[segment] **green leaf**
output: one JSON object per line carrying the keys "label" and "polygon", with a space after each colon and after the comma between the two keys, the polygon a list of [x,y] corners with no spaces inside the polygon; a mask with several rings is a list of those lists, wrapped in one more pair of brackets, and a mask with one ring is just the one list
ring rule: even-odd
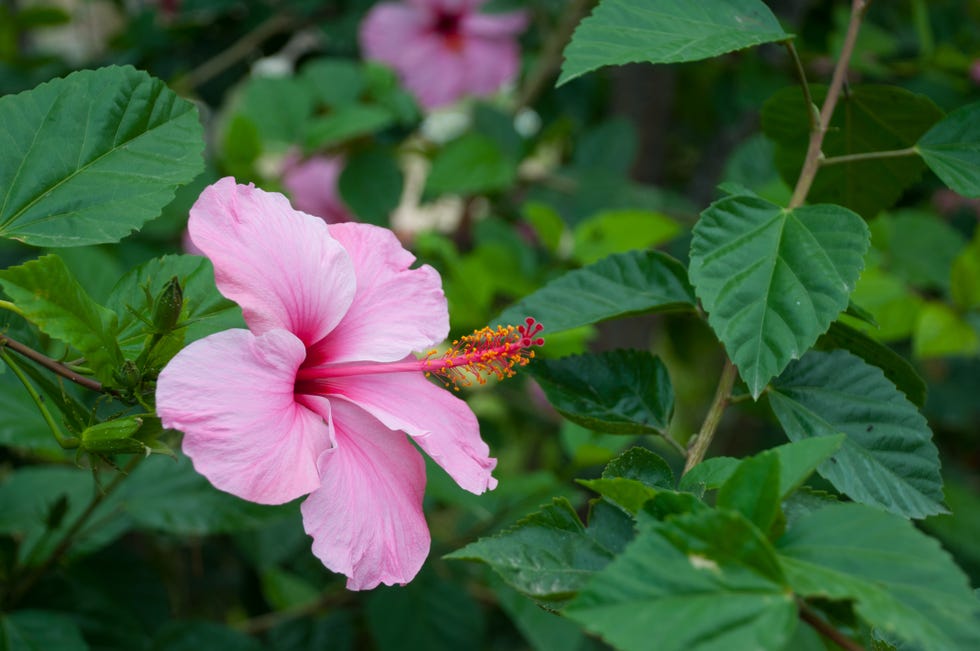
{"label": "green leaf", "polygon": [[922,136],[916,144],[916,148],[929,167],[948,186],[961,195],[974,198],[980,197],[980,101],[960,108],[952,112]]}
{"label": "green leaf", "polygon": [[654,3],[632,2],[628,0],[603,0],[590,16],[579,25],[564,52],[565,58],[557,85],[561,85],[581,75],[604,66],[639,62],[668,63],[700,60],[763,43],[790,39],[764,3],[758,0],[704,0],[694,3],[684,0],[660,0]]}
{"label": "green leaf", "polygon": [[261,141],[265,143],[277,143],[281,145],[297,141],[309,123],[315,108],[314,90],[295,78],[289,77],[253,76],[246,81],[237,102],[235,114],[236,118],[245,117],[255,128]]}
{"label": "green leaf", "polygon": [[[913,286],[929,289],[938,289],[948,293],[950,286],[950,269],[956,257],[966,244],[965,238],[957,229],[938,218],[930,212],[907,209],[881,215],[870,224],[873,247],[882,252],[880,264]],[[928,251],[930,255],[922,255],[922,251]]]}
{"label": "green leaf", "polygon": [[495,141],[486,135],[475,133],[469,133],[447,144],[434,158],[426,181],[423,198],[428,199],[443,194],[475,194],[505,189],[513,183],[517,171],[515,162],[507,157]]}
{"label": "green leaf", "polygon": [[346,140],[370,134],[388,127],[394,122],[394,116],[386,109],[375,105],[361,104],[351,104],[336,109],[326,116],[310,120],[307,124],[303,140],[308,150],[320,149],[337,144]]}
{"label": "green leaf", "polygon": [[224,651],[262,651],[263,647],[258,640],[246,634],[210,621],[174,620],[157,631],[150,651],[198,651],[202,649],[220,649]]}
{"label": "green leaf", "polygon": [[[804,482],[819,466],[841,448],[845,439],[843,433],[800,440],[774,447],[770,450],[778,457],[780,466],[779,481],[779,499],[785,498]],[[703,461],[690,470],[681,480],[679,488],[684,491],[705,490],[712,490],[720,488],[727,482],[744,462],[730,457],[714,457]]]}
{"label": "green leaf", "polygon": [[769,399],[774,412],[790,439],[795,441],[840,433],[848,435],[841,450],[820,466],[818,471],[839,490],[859,502],[874,505],[905,516],[918,518],[944,511],[938,452],[931,439],[932,435],[922,415],[884,376],[881,370],[844,351],[811,352],[788,368],[773,384]]}
{"label": "green leaf", "polygon": [[0,650],[5,651],[41,651],[48,650],[69,651],[88,651],[89,647],[82,636],[78,627],[70,616],[61,613],[39,610],[19,610],[0,615]]}
{"label": "green leaf", "polygon": [[856,323],[857,328],[882,341],[892,341],[906,338],[911,334],[914,322],[924,300],[917,294],[911,291],[905,283],[891,274],[875,266],[869,266],[862,274],[855,288],[852,298],[871,311],[879,325],[875,328]]}
{"label": "green leaf", "polygon": [[692,309],[696,301],[684,267],[671,257],[659,252],[645,251],[633,251],[610,256],[596,263],[564,274],[507,309],[495,319],[494,323],[521,323],[528,314],[545,324],[546,333],[566,330],[622,316],[679,309]]}
{"label": "green leaf", "polygon": [[966,577],[937,542],[919,531],[906,519],[857,504],[843,504],[830,506],[800,517],[777,544],[781,564],[794,591],[805,597],[853,601],[856,613],[874,627],[925,651],[980,648],[980,627],[975,626],[980,604],[970,589]]}
{"label": "green leaf", "polygon": [[920,409],[924,406],[927,394],[927,386],[910,362],[887,346],[878,342],[859,331],[840,322],[834,322],[830,328],[817,342],[817,348],[825,350],[832,349],[842,349],[851,352],[870,364],[881,369],[887,379],[893,383]]}
{"label": "green leaf", "polygon": [[632,447],[610,462],[604,469],[602,474],[602,478],[613,478],[617,477],[639,481],[648,486],[670,489],[674,488],[674,477],[671,468],[663,458],[648,449],[640,447]]}
{"label": "green leaf", "polygon": [[379,651],[453,651],[466,648],[482,648],[486,625],[481,607],[462,585],[438,578],[432,573],[424,573],[405,587],[385,587],[374,590],[368,597],[366,607],[366,621]]}
{"label": "green leaf", "polygon": [[708,511],[684,517],[684,529],[662,524],[646,524],[628,548],[593,579],[564,612],[588,630],[598,634],[617,649],[647,651],[654,641],[658,651],[697,651],[758,648],[777,649],[793,634],[797,624],[797,611],[792,595],[778,582],[759,572],[756,566],[759,555],[770,556],[770,564],[776,560],[764,537],[737,513]]}
{"label": "green leaf", "polygon": [[111,373],[122,361],[121,352],[113,334],[116,326],[116,318],[112,313],[92,300],[57,255],[51,254],[15,267],[0,271],[0,285],[30,321],[46,334],[72,346],[85,356],[87,364],[103,382],[111,380]]}
{"label": "green leaf", "polygon": [[720,487],[716,501],[716,507],[738,511],[763,532],[769,532],[780,513],[781,492],[779,455],[772,451],[767,451],[744,460],[737,466],[729,479]]}
{"label": "green leaf", "polygon": [[22,385],[12,373],[0,373],[0,445],[32,451],[34,453],[57,458],[62,456],[62,450],[53,437],[48,427],[37,408],[30,400]]}
{"label": "green leaf", "polygon": [[590,644],[591,640],[578,625],[566,618],[541,608],[534,602],[524,597],[495,577],[489,582],[497,599],[498,604],[513,624],[521,633],[533,651],[584,651],[598,647],[598,643]]}
{"label": "green leaf", "polygon": [[709,322],[756,399],[772,377],[779,374],[791,360],[799,358],[847,305],[849,295],[860,274],[870,235],[861,217],[839,206],[819,205],[786,210],[755,196],[731,196],[709,205],[694,228],[691,249],[690,277],[708,314]]}
{"label": "green leaf", "polygon": [[951,294],[954,301],[960,308],[967,309],[980,307],[980,230],[977,230],[970,245],[961,252],[953,262],[951,270]]}
{"label": "green leaf", "polygon": [[585,354],[553,360],[541,359],[529,367],[551,403],[565,417],[592,430],[623,434],[663,433],[669,424],[673,409],[673,392],[666,366],[649,352],[634,350],[617,350],[596,354]]}
{"label": "green leaf", "polygon": [[[853,86],[840,98],[823,141],[822,150],[826,157],[908,149],[944,115],[931,99],[899,87],[868,85]],[[895,203],[909,186],[918,180],[925,168],[921,159],[909,151],[909,155],[841,163],[821,166],[808,193],[808,202],[839,204],[869,218]],[[798,86],[783,88],[767,101],[762,110],[762,126],[765,133],[776,145],[776,165],[786,184],[796,184],[809,142],[811,108],[806,105]],[[812,99],[819,106],[826,98],[827,86],[810,85]]]}
{"label": "green leaf", "polygon": [[648,501],[656,497],[658,490],[637,480],[618,477],[604,478],[590,480],[582,479],[575,480],[581,485],[597,493],[613,504],[617,505],[634,517]]}
{"label": "green leaf", "polygon": [[614,557],[615,551],[599,543],[582,524],[571,504],[565,498],[558,498],[540,511],[526,517],[509,529],[493,537],[481,539],[445,557],[451,559],[471,560],[487,563],[509,585],[526,595],[554,606],[574,595],[585,583],[592,574],[601,569]]}
{"label": "green leaf", "polygon": [[954,355],[967,356],[976,354],[980,348],[980,340],[976,331],[962,316],[945,304],[931,301],[926,302],[919,314],[913,334],[913,353],[920,358],[950,356]]}
{"label": "green leaf", "polygon": [[672,239],[681,232],[681,228],[673,219],[659,212],[639,210],[612,210],[602,212],[579,223],[574,230],[573,258],[583,264],[593,263],[611,254],[624,252],[636,249],[652,248]]}
{"label": "green leaf", "polygon": [[330,106],[340,106],[355,103],[365,87],[365,80],[363,71],[359,62],[345,59],[325,58],[319,58],[304,64],[300,72],[300,76],[313,91],[318,100]]}
{"label": "green leaf", "polygon": [[110,67],[97,70],[85,70],[43,84],[32,90],[0,98],[0,236],[40,246],[73,246],[118,241],[156,216],[173,199],[175,188],[192,180],[202,171],[203,134],[194,105],[178,97],[161,81],[130,67]]}
{"label": "green leaf", "polygon": [[399,204],[404,182],[403,174],[397,163],[394,151],[387,148],[369,148],[361,151],[348,158],[338,182],[338,187],[343,200],[360,221],[380,225],[387,225],[391,214]]}

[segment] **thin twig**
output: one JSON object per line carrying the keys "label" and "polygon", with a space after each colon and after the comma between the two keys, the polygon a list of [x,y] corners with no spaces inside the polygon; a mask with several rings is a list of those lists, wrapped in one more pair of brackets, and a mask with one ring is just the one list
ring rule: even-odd
{"label": "thin twig", "polygon": [[811,132],[819,129],[819,125],[817,121],[817,117],[814,112],[814,104],[803,65],[792,39],[783,42],[794,63],[797,75],[799,79],[810,122],[810,128]]}
{"label": "thin twig", "polygon": [[685,474],[702,461],[712,441],[715,432],[719,424],[730,397],[736,375],[736,367],[727,357],[714,398],[700,430],[694,440],[688,453],[683,473]]}
{"label": "thin twig", "polygon": [[807,153],[795,188],[788,207],[792,209],[802,205],[805,201],[820,165],[822,154],[822,144],[827,131],[844,83],[849,62],[854,49],[861,21],[870,3],[869,0],[852,0],[852,9],[847,31],[839,58],[835,67],[819,117],[817,128],[811,132]]}
{"label": "thin twig", "polygon": [[45,368],[87,389],[101,393],[108,393],[101,383],[90,378],[80,375],[67,366],[36,351],[10,338],[6,335],[0,334],[0,348],[6,347],[35,362]]}
{"label": "thin twig", "polygon": [[527,77],[518,97],[517,108],[523,108],[532,105],[537,98],[544,90],[561,65],[562,54],[565,47],[570,40],[575,29],[595,0],[572,0],[565,9],[558,26],[550,35],[543,47],[536,64]]}
{"label": "thin twig", "polygon": [[849,638],[823,619],[807,604],[802,600],[798,600],[799,614],[800,619],[807,623],[822,635],[827,638],[846,651],[865,651],[864,647],[860,644]]}
{"label": "thin twig", "polygon": [[867,152],[823,158],[819,161],[819,166],[826,166],[838,164],[868,160],[891,158],[904,157],[917,155],[918,151],[913,147],[903,149]]}

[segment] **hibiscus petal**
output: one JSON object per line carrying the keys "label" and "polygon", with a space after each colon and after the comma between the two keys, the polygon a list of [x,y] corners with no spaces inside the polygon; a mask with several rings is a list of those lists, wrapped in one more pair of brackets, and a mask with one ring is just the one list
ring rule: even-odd
{"label": "hibiscus petal", "polygon": [[249,328],[257,334],[278,328],[290,331],[307,345],[319,340],[340,321],[353,299],[356,282],[348,254],[330,235],[323,220],[294,210],[282,194],[265,192],[250,185],[237,185],[232,177],[227,177],[206,188],[190,211],[189,231],[193,242],[213,262],[217,286],[222,294],[240,305]]}
{"label": "hibiscus petal", "polygon": [[461,53],[462,64],[468,72],[465,78],[466,93],[480,96],[492,94],[499,90],[503,84],[515,78],[519,69],[519,49],[515,41],[501,39],[465,38]]}
{"label": "hibiscus petal", "polygon": [[448,308],[438,272],[428,265],[409,270],[416,258],[403,247],[391,231],[367,224],[346,223],[330,225],[330,234],[340,242],[349,253],[357,280],[356,295],[344,317],[322,342],[318,343],[311,351],[309,364],[327,360],[332,363],[348,361],[397,361],[414,351],[431,347],[445,339],[449,330]]}
{"label": "hibiscus petal", "polygon": [[489,448],[480,436],[477,419],[466,403],[430,381],[420,372],[354,376],[339,378],[330,383],[332,394],[345,398],[364,409],[390,428],[404,431],[465,490],[478,494],[495,487],[497,483],[490,473],[496,465],[496,459],[489,457]]}
{"label": "hibiscus petal", "polygon": [[503,13],[486,14],[480,13],[471,13],[462,17],[460,24],[461,31],[465,36],[497,39],[501,38],[510,39],[525,30],[529,21],[529,16],[523,10]]}
{"label": "hibiscus petal", "polygon": [[378,60],[397,68],[404,48],[426,30],[431,19],[427,12],[414,7],[398,3],[380,3],[370,10],[360,25],[360,42],[365,58]]}
{"label": "hibiscus petal", "polygon": [[464,66],[464,61],[457,49],[447,44],[443,38],[433,33],[420,35],[407,44],[402,51],[399,63],[395,65],[406,88],[410,90],[423,108],[430,110],[453,102],[467,93],[466,78],[468,72]]}
{"label": "hibiscus petal", "polygon": [[295,373],[305,356],[304,344],[287,331],[273,329],[258,337],[246,330],[234,329],[217,333],[192,343],[173,358],[159,376],[156,392],[157,411],[164,426],[184,432],[182,447],[198,471],[220,489],[251,501],[266,504],[284,503],[310,492],[321,484],[316,464],[319,454],[331,446],[329,429],[321,417],[296,403],[293,392]]}
{"label": "hibiscus petal", "polygon": [[422,509],[425,482],[425,465],[421,456],[402,433],[391,431],[359,408],[343,401],[328,401],[322,398],[311,398],[317,405],[317,411],[331,413],[337,446],[322,453],[319,464],[323,484],[303,502],[301,509],[306,532],[313,537],[313,553],[330,569],[348,576],[347,588],[353,590],[371,589],[382,583],[389,585],[407,583],[417,574],[428,554],[431,539]]}
{"label": "hibiscus petal", "polygon": [[353,219],[338,192],[338,181],[344,167],[344,158],[337,156],[314,156],[302,161],[296,153],[286,156],[282,178],[282,184],[291,196],[293,205],[300,211],[323,218],[328,223],[344,222]]}

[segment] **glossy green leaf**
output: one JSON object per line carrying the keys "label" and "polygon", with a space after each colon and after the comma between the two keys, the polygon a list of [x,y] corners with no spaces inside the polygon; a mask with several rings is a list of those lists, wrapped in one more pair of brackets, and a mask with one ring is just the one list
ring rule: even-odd
{"label": "glossy green leaf", "polygon": [[130,67],[110,67],[97,70],[85,70],[43,84],[32,90],[0,99],[0,236],[42,246],[75,246],[120,240],[156,216],[173,199],[175,188],[192,180],[202,171],[203,136],[195,107],[169,90],[164,83]]}
{"label": "glossy green leaf", "polygon": [[704,0],[694,3],[683,0],[660,0],[654,3],[632,2],[628,0],[603,0],[588,18],[581,21],[564,53],[565,57],[558,85],[604,66],[639,62],[670,63],[699,60],[764,43],[789,39],[767,6],[759,0]]}
{"label": "glossy green leaf", "polygon": [[918,648],[930,651],[980,648],[980,630],[975,619],[980,613],[980,601],[974,596],[964,575],[938,543],[919,531],[906,519],[858,504],[841,504],[826,507],[802,517],[789,529],[777,545],[780,561],[795,592],[807,597],[853,601],[856,613],[874,627]]}
{"label": "glossy green leaf", "polygon": [[591,264],[611,254],[654,247],[669,241],[680,233],[681,229],[677,222],[662,213],[653,211],[631,210],[614,210],[602,212],[577,224],[574,230],[573,258],[583,264]]}
{"label": "glossy green leaf", "polygon": [[743,460],[720,488],[717,495],[716,506],[739,512],[763,532],[769,532],[780,512],[781,490],[779,457],[774,451],[767,451]]}
{"label": "glossy green leaf", "polygon": [[20,610],[0,614],[0,650],[5,651],[88,651],[89,648],[73,618],[63,613],[39,610]]}
{"label": "glossy green leaf", "polygon": [[117,320],[112,313],[92,300],[71,274],[64,262],[56,255],[50,254],[16,267],[0,270],[0,285],[31,322],[47,335],[71,345],[85,356],[87,364],[103,382],[111,379],[111,373],[122,361],[120,349],[113,335]]}
{"label": "glossy green leaf", "polygon": [[517,173],[516,163],[507,156],[493,139],[482,134],[469,133],[447,144],[434,158],[428,175],[423,193],[423,198],[430,198],[444,194],[471,194],[488,192],[505,189],[513,183]]}
{"label": "glossy green leaf", "polygon": [[647,651],[654,642],[659,651],[698,651],[752,648],[777,649],[791,637],[797,625],[797,612],[793,598],[779,581],[760,571],[756,563],[765,562],[771,572],[779,573],[774,554],[761,534],[737,513],[708,511],[676,519],[685,521],[680,525],[646,524],[626,550],[598,574],[565,610],[565,614],[618,649]]}
{"label": "glossy green leaf", "polygon": [[404,177],[396,159],[394,151],[386,148],[370,148],[356,153],[348,158],[338,181],[338,189],[343,200],[360,221],[384,226],[388,224],[390,215],[398,205],[401,197],[404,183]]}
{"label": "glossy green leaf", "polygon": [[[841,95],[823,142],[822,151],[827,158],[862,153],[908,149],[944,115],[931,99],[896,86],[850,86],[848,93]],[[821,167],[807,196],[810,203],[830,203],[844,206],[870,219],[880,211],[894,204],[908,187],[920,178],[926,165],[910,150],[909,155],[841,163]],[[790,86],[778,92],[765,103],[762,113],[762,126],[765,133],[776,145],[776,165],[784,180],[791,185],[795,184],[804,160],[809,140],[811,107],[806,105],[798,86]],[[814,103],[821,105],[827,93],[827,86],[810,84]]]}
{"label": "glossy green leaf", "polygon": [[526,517],[509,529],[493,537],[481,539],[446,556],[446,558],[478,561],[486,563],[503,578],[506,583],[524,594],[547,603],[558,604],[574,595],[595,572],[605,567],[614,556],[616,551],[596,540],[581,522],[571,504],[565,498],[558,498],[540,511]]}
{"label": "glossy green leaf", "polygon": [[863,257],[869,242],[868,230],[860,216],[838,206],[818,205],[786,210],[755,196],[730,196],[707,207],[695,227],[691,247],[690,277],[708,314],[709,321],[754,397],[758,397],[770,379],[781,372],[791,360],[799,358],[848,304],[848,297],[863,267]]}
{"label": "glossy green leaf", "polygon": [[553,406],[568,419],[595,431],[626,434],[663,433],[669,424],[673,409],[673,392],[666,366],[649,352],[634,350],[618,350],[595,354],[587,354],[567,357],[555,360],[541,359],[528,368],[541,386]]}
{"label": "glossy green leaf", "polygon": [[927,302],[919,314],[913,334],[912,344],[914,354],[921,358],[937,357],[957,355],[968,356],[976,354],[980,349],[980,336],[972,326],[962,316],[945,304],[937,302]]}
{"label": "glossy green leaf", "polygon": [[696,302],[686,271],[680,263],[663,253],[648,251],[633,251],[610,256],[596,263],[564,274],[507,309],[495,319],[493,323],[521,323],[526,316],[533,316],[545,325],[546,333],[566,330],[622,316],[679,309],[692,309]]}
{"label": "glossy green leaf", "polygon": [[[826,460],[841,448],[846,437],[842,434],[838,434],[800,440],[774,447],[770,450],[779,458],[780,469],[779,478],[779,497],[784,498],[799,486]],[[713,457],[703,461],[690,470],[681,480],[679,488],[686,491],[719,489],[727,482],[744,462],[730,457]]]}
{"label": "glossy green leaf", "polygon": [[980,197],[980,102],[959,108],[952,112],[922,136],[916,144],[916,148],[929,167],[947,185],[961,195],[975,198]]}
{"label": "glossy green leaf", "polygon": [[842,448],[819,467],[819,473],[830,481],[836,488],[856,501],[876,506],[905,516],[919,518],[944,511],[938,453],[925,420],[912,403],[885,378],[881,370],[845,351],[811,352],[788,368],[773,384],[770,394],[770,403],[777,418],[792,441],[841,433],[848,435]]}
{"label": "glossy green leaf", "polygon": [[637,514],[646,502],[657,496],[658,490],[638,480],[618,477],[603,478],[589,480],[583,479],[575,480],[580,484],[600,495],[610,502],[620,507],[631,515]]}
{"label": "glossy green leaf", "polygon": [[910,362],[887,346],[877,341],[857,330],[840,322],[835,322],[830,328],[817,342],[817,348],[822,350],[839,349],[847,350],[872,365],[881,369],[887,379],[903,392],[910,401],[920,408],[924,406],[927,395],[927,385]]}
{"label": "glossy green leaf", "polygon": [[674,485],[674,477],[671,468],[663,458],[648,449],[640,447],[633,447],[611,461],[604,469],[602,474],[602,478],[613,478],[617,477],[639,481],[648,486],[673,489]]}

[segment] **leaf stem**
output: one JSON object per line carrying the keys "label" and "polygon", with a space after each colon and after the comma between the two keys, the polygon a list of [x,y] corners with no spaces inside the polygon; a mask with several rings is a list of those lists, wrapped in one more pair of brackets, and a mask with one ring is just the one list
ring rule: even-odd
{"label": "leaf stem", "polygon": [[819,128],[818,119],[815,111],[813,99],[810,90],[803,65],[792,39],[789,39],[782,42],[793,60],[800,83],[808,113],[811,133]]}
{"label": "leaf stem", "polygon": [[864,647],[860,644],[849,638],[822,618],[807,604],[802,599],[798,599],[799,615],[800,619],[812,627],[823,636],[834,642],[838,646],[846,651],[865,651]]}
{"label": "leaf stem", "polygon": [[26,317],[24,313],[18,306],[11,302],[4,300],[0,300],[0,308],[11,312],[17,315],[26,319]]}
{"label": "leaf stem", "polygon": [[563,50],[571,38],[576,27],[596,0],[574,0],[567,4],[558,25],[548,38],[534,67],[527,77],[523,86],[520,91],[517,103],[517,108],[523,108],[531,105],[544,90],[552,76],[556,73],[561,63]]}
{"label": "leaf stem", "polygon": [[683,473],[685,474],[702,461],[711,443],[725,409],[729,401],[737,371],[731,360],[726,358],[725,363],[714,398],[700,430],[692,442],[687,457]]}
{"label": "leaf stem", "polygon": [[96,487],[95,494],[83,513],[76,519],[65,533],[58,545],[44,561],[44,562],[28,574],[10,591],[7,606],[12,605],[32,587],[51,566],[67,552],[75,541],[75,537],[82,529],[98,507],[118,486],[131,472],[144,457],[137,453],[123,469],[119,471],[110,483],[101,491]]}
{"label": "leaf stem", "polygon": [[867,160],[902,157],[917,155],[919,151],[914,147],[904,148],[904,149],[880,151],[867,152],[823,158],[819,161],[819,166],[825,166]]}
{"label": "leaf stem", "polygon": [[803,205],[819,168],[822,156],[822,144],[844,84],[850,59],[854,49],[862,19],[870,4],[870,0],[852,0],[851,15],[840,55],[835,67],[825,100],[821,109],[816,129],[811,131],[808,148],[799,177],[788,206],[791,209]]}
{"label": "leaf stem", "polygon": [[106,390],[100,382],[81,375],[67,366],[36,351],[23,344],[11,339],[7,335],[0,334],[0,349],[6,347],[35,362],[45,368],[87,389],[100,393],[112,393]]}
{"label": "leaf stem", "polygon": [[77,437],[67,437],[62,434],[61,430],[40,395],[30,382],[21,368],[7,352],[0,345],[0,357],[20,380],[40,412],[55,439],[62,448],[67,449],[77,448],[80,442]]}

